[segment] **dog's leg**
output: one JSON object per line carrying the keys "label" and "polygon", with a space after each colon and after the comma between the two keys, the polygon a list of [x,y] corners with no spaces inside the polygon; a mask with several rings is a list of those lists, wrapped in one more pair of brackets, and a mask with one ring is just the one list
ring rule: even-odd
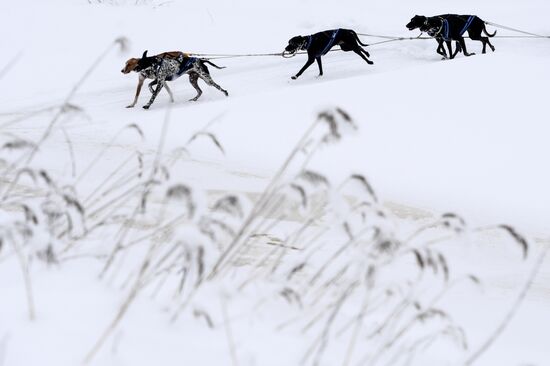
{"label": "dog's leg", "polygon": [[153,86],[157,84],[158,82],[156,78],[155,80],[153,80],[150,84],[149,82],[148,87],[151,93],[153,94],[155,92],[153,88]]}
{"label": "dog's leg", "polygon": [[363,59],[370,65],[374,64],[373,63],[372,61],[368,60],[368,58],[364,55],[362,51],[367,52],[360,47],[357,48],[352,51],[357,54]]}
{"label": "dog's leg", "polygon": [[[449,57],[450,59],[454,59],[455,56],[457,51],[454,53],[453,54],[452,45],[452,41],[450,40],[446,40],[445,43],[446,45],[450,56]],[[442,47],[444,48],[443,45]]]}
{"label": "dog's leg", "polygon": [[465,56],[471,56],[476,54],[474,53],[468,53],[467,50],[464,38],[463,37],[459,37],[457,41],[458,41]]}
{"label": "dog's leg", "polygon": [[483,47],[482,50],[482,54],[485,54],[486,52],[486,47],[488,44],[493,52],[494,52],[495,48],[494,47],[490,42],[488,37],[483,37],[480,35],[474,35],[470,34],[470,38],[473,40],[477,40],[481,42]]}
{"label": "dog's leg", "polygon": [[201,95],[202,95],[202,91],[199,86],[198,84],[198,80],[199,76],[198,73],[195,72],[189,73],[189,80],[191,84],[197,92],[197,95],[193,98],[188,101],[194,101],[198,100]]}
{"label": "dog's leg", "polygon": [[[365,58],[369,58],[370,57],[370,53],[362,47],[360,46],[358,46],[359,51],[360,51],[367,57]],[[368,64],[372,65],[373,64],[375,63],[369,60],[364,58]]]}
{"label": "dog's leg", "polygon": [[145,79],[140,74],[135,96],[133,103],[125,107],[128,108],[133,108],[137,102],[143,83]]}
{"label": "dog's leg", "polygon": [[459,42],[457,41],[455,41],[455,48],[456,46],[455,56],[458,52],[462,52],[462,50]]}
{"label": "dog's leg", "polygon": [[482,36],[481,38],[481,34],[478,34],[470,29],[468,32],[469,38],[475,41],[480,41],[482,44],[482,54],[485,54],[486,52],[486,44]]}
{"label": "dog's leg", "polygon": [[309,55],[308,53],[308,59],[306,63],[302,68],[296,75],[291,77],[294,80],[298,78],[306,69],[314,63],[315,59],[316,58],[312,55]]}
{"label": "dog's leg", "polygon": [[158,80],[158,84],[156,89],[154,91],[149,101],[146,105],[143,106],[144,109],[149,109],[152,104],[159,93],[165,84],[165,81],[163,80]]}
{"label": "dog's leg", "polygon": [[167,83],[165,81],[164,85],[170,97],[171,102],[174,103],[175,100],[174,99],[173,94],[170,88],[169,88]]}
{"label": "dog's leg", "polygon": [[438,47],[435,51],[439,54],[444,58],[442,59],[447,59],[447,53],[444,47],[444,42],[442,38],[436,38],[436,40],[438,43]]}
{"label": "dog's leg", "polygon": [[201,72],[198,73],[199,77],[203,80],[209,85],[214,87],[219,90],[227,96],[228,96],[228,92],[220,86],[214,82],[210,75],[201,71]]}
{"label": "dog's leg", "polygon": [[458,53],[462,51],[462,49],[459,42],[457,40],[455,43],[455,47],[456,47],[455,51],[451,56],[452,59],[454,59]]}
{"label": "dog's leg", "polygon": [[319,76],[322,76],[323,74],[322,63],[321,58],[319,55],[317,58],[316,56],[316,60],[319,68]]}
{"label": "dog's leg", "polygon": [[489,46],[493,52],[495,51],[495,47],[491,44],[489,39],[490,38],[486,37],[481,38],[484,39],[486,44],[489,45]]}

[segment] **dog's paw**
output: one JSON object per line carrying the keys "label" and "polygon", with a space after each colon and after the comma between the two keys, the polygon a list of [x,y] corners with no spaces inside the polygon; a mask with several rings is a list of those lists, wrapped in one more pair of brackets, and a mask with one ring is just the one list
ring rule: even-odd
{"label": "dog's paw", "polygon": [[143,108],[144,109],[148,110],[150,107],[150,105],[144,105]]}
{"label": "dog's paw", "polygon": [[370,65],[373,65],[374,63],[374,62],[369,60],[366,62]]}
{"label": "dog's paw", "polygon": [[229,95],[228,91],[224,90],[222,92],[224,93],[227,98]]}
{"label": "dog's paw", "polygon": [[129,105],[124,108],[132,108],[135,106],[133,105]]}
{"label": "dog's paw", "polygon": [[193,102],[198,100],[198,97],[194,97],[196,98],[194,98],[188,100]]}
{"label": "dog's paw", "polygon": [[291,79],[293,80],[295,80],[299,77],[295,76],[292,76]]}

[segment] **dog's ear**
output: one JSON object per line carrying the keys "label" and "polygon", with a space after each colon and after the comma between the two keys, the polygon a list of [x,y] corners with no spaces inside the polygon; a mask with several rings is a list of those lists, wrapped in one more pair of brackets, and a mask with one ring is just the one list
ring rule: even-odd
{"label": "dog's ear", "polygon": [[147,54],[148,50],[145,50],[142,56],[142,58],[146,58],[147,56]]}

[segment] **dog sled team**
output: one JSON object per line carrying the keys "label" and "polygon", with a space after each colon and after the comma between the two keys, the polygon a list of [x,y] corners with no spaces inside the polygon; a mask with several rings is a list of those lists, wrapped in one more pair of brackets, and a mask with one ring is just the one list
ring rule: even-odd
{"label": "dog sled team", "polygon": [[[121,72],[127,74],[133,71],[139,73],[139,79],[134,101],[126,108],[133,108],[137,102],[143,84],[146,79],[152,79],[148,86],[152,95],[149,102],[142,107],[148,110],[161,90],[165,88],[169,95],[172,102],[174,101],[173,95],[167,83],[187,74],[191,84],[197,92],[196,96],[189,101],[195,101],[203,94],[198,84],[198,78],[202,79],[206,84],[217,89],[227,96],[228,92],[215,82],[211,77],[207,64],[219,69],[223,68],[206,59],[200,58],[178,51],[166,52],[153,56],[148,56],[146,50],[140,58],[132,58],[127,61]],[[460,51],[466,56],[475,55],[467,51],[463,35],[467,32],[470,39],[482,42],[482,53],[486,53],[487,44],[494,52],[494,46],[490,43],[489,37],[495,37],[496,31],[492,34],[488,33],[485,22],[477,16],[469,15],[444,14],[439,16],[427,17],[416,14],[406,26],[410,31],[418,29],[432,37],[437,41],[438,45],[436,52],[446,59],[453,59]],[[345,52],[353,51],[371,66],[373,62],[369,60],[370,54],[363,48],[369,45],[362,43],[355,31],[347,29],[333,29],[305,36],[295,36],[289,40],[284,53],[293,55],[300,51],[306,51],[308,59],[305,64],[292,79],[297,79],[308,67],[317,62],[320,77],[323,71],[321,58],[335,46],[340,46],[341,50]],[[455,49],[453,53],[453,42],[455,42]],[[446,44],[448,53],[445,49]]]}

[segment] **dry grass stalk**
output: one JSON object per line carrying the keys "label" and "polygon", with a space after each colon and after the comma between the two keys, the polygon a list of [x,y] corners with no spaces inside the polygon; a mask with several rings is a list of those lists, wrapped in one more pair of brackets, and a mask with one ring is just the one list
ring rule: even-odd
{"label": "dry grass stalk", "polygon": [[9,241],[12,245],[19,261],[23,278],[24,280],[27,300],[28,312],[29,320],[34,321],[36,317],[32,286],[31,277],[30,275],[29,264],[22,249],[17,241],[14,236],[10,234]]}
{"label": "dry grass stalk", "polygon": [[[465,346],[465,333],[437,305],[454,286],[464,280],[480,283],[474,275],[458,278],[451,277],[451,261],[435,245],[457,236],[466,226],[464,220],[454,213],[444,214],[439,220],[416,231],[407,240],[400,240],[384,224],[393,220],[381,211],[376,194],[367,179],[359,174],[352,175],[334,190],[326,175],[308,168],[308,164],[317,148],[328,142],[340,140],[346,128],[357,128],[348,114],[340,109],[322,112],[302,137],[248,214],[237,196],[229,194],[217,200],[206,215],[200,217],[190,188],[184,184],[170,182],[170,169],[180,157],[173,157],[168,163],[161,157],[170,113],[167,113],[157,151],[152,164],[138,151],[131,154],[83,200],[78,199],[75,188],[61,185],[45,170],[32,170],[20,165],[11,174],[15,181],[26,175],[36,184],[46,186],[48,194],[58,196],[64,203],[65,211],[52,211],[49,219],[58,238],[64,242],[86,238],[93,230],[108,225],[119,225],[115,245],[104,261],[103,275],[108,271],[115,279],[117,272],[128,271],[124,285],[129,287],[128,293],[114,317],[86,357],[86,362],[90,362],[123,319],[128,309],[144,289],[151,288],[153,296],[169,296],[175,307],[172,321],[191,304],[194,316],[203,319],[211,329],[215,326],[207,311],[198,310],[193,300],[209,281],[227,281],[225,274],[240,271],[234,260],[251,252],[259,233],[274,233],[288,217],[286,209],[301,207],[302,223],[287,233],[252,264],[242,268],[246,275],[230,285],[235,293],[244,292],[247,284],[282,281],[275,294],[288,302],[293,312],[289,320],[280,326],[280,331],[295,324],[305,336],[311,334],[314,340],[303,358],[314,365],[321,364],[335,341],[344,334],[350,338],[343,361],[344,365],[352,364],[360,339],[375,352],[362,358],[368,364],[414,360],[416,354],[440,337],[448,337]],[[319,204],[315,194],[327,195],[329,191],[344,195],[344,184],[356,181],[361,186],[360,203],[348,204],[345,219],[338,219],[326,225],[318,225],[332,209],[324,200]],[[392,270],[405,255],[416,261],[408,280],[387,287],[377,282],[378,272]],[[140,213],[151,216],[151,197],[161,196],[161,214],[144,234],[136,238],[132,226]],[[184,222],[201,233],[200,238],[211,236],[205,242],[188,244],[187,238],[170,238],[170,233]],[[37,213],[9,188],[3,196],[18,203],[27,223],[42,224]],[[405,340],[412,330],[436,319],[445,319],[444,327],[412,341]],[[139,267],[127,270],[121,263],[137,245],[150,245]],[[238,364],[235,342],[227,315],[226,303],[222,302],[222,312],[226,335],[233,364]],[[199,137],[206,137],[224,154],[223,147],[215,135],[205,129],[191,136],[183,150]],[[496,228],[506,231],[527,253],[527,241],[510,226],[502,225]],[[442,289],[421,297],[421,288],[436,277]],[[348,238],[334,249],[331,230],[343,228]],[[173,201],[183,201],[185,213],[177,216],[164,208]],[[81,173],[77,181],[87,176],[107,151],[108,145]],[[470,357],[477,358],[503,330],[499,327],[491,339]],[[57,261],[57,251],[51,246],[39,256]],[[342,308],[356,299],[362,304],[350,314]],[[526,293],[525,288],[501,328],[510,320]],[[434,238],[435,228],[448,228],[452,235]],[[74,236],[79,218],[88,225],[84,233]],[[143,141],[145,137],[139,126],[132,124],[122,129],[135,131]],[[68,101],[59,109],[61,114],[75,111]],[[329,131],[319,137],[315,127],[325,123]],[[125,172],[119,171],[135,159],[138,164]],[[208,245],[224,247],[219,256]],[[288,256],[294,248],[300,250],[295,259]],[[14,144],[5,147],[26,149],[25,144]],[[293,173],[291,166],[300,168],[298,175]],[[64,252],[68,254],[73,245],[67,245]],[[160,291],[167,283],[174,287]],[[72,157],[73,172],[77,165]],[[197,214],[197,220],[188,221]]]}
{"label": "dry grass stalk", "polygon": [[522,304],[533,282],[538,274],[541,267],[545,260],[547,254],[550,249],[547,246],[538,257],[532,268],[528,277],[511,307],[502,320],[483,343],[474,351],[467,358],[464,363],[465,366],[473,365],[479,358],[482,355],[490,348],[510,323]]}
{"label": "dry grass stalk", "polygon": [[1,69],[0,70],[0,79],[2,79],[17,63],[22,54],[22,52],[20,52],[15,56]]}
{"label": "dry grass stalk", "polygon": [[221,308],[225,330],[232,362],[232,366],[237,366],[239,365],[237,357],[236,352],[235,344],[229,320],[227,313],[227,310],[225,302],[222,297],[221,302]]}

